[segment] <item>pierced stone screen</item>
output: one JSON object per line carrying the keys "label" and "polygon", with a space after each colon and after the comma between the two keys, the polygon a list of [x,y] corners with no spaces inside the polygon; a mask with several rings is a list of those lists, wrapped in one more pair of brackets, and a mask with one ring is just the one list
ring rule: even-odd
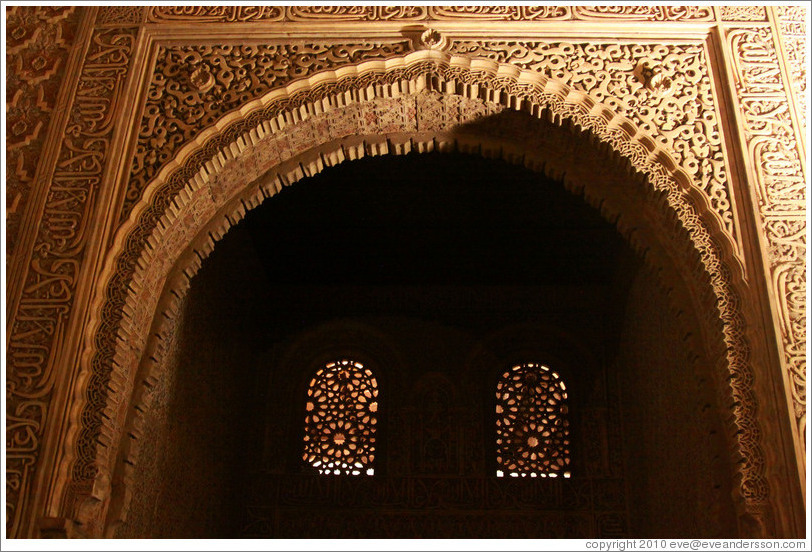
{"label": "pierced stone screen", "polygon": [[331,362],[317,372],[310,382],[307,393],[303,459],[322,474],[349,475],[374,475],[375,437],[378,405],[377,401],[378,393],[377,383],[371,370],[352,360],[342,360]]}
{"label": "pierced stone screen", "polygon": [[540,364],[527,363],[513,367],[502,375],[496,388],[496,421],[497,477],[570,477],[570,445],[566,386],[557,373]]}

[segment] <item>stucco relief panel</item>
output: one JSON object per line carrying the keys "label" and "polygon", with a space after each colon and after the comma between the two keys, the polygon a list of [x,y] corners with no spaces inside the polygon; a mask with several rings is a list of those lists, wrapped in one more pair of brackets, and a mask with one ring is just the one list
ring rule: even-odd
{"label": "stucco relief panel", "polygon": [[[331,130],[325,119],[331,117],[331,109],[324,102],[327,94],[340,94],[345,90],[358,95],[358,91],[425,75],[428,82],[436,77],[440,83],[454,82],[461,86],[478,87],[502,97],[514,95],[536,105],[551,105],[556,113],[564,114],[608,140],[637,164],[652,168],[650,176],[656,188],[669,191],[669,201],[680,201],[678,190],[670,189],[662,167],[658,169],[651,164],[646,147],[623,144],[620,129],[607,129],[605,119],[586,113],[589,109],[577,103],[566,106],[564,101],[553,94],[545,94],[531,85],[520,85],[508,78],[479,74],[430,62],[410,66],[407,71],[391,71],[382,76],[367,74],[363,77],[346,78],[333,85],[330,91],[317,87],[301,93],[303,97],[280,101],[265,108],[265,112],[253,120],[271,122],[262,132],[273,137],[276,146],[266,149],[268,159],[257,163],[257,167],[275,164],[290,158],[294,151],[291,140],[305,147],[309,142],[295,138],[296,133],[323,133],[322,127]],[[728,337],[734,350],[731,369],[735,376],[734,395],[741,405],[737,409],[743,429],[740,440],[746,461],[744,491],[747,500],[757,503],[767,497],[767,489],[762,475],[763,461],[758,450],[758,437],[753,432],[754,402],[746,383],[751,380],[746,353],[742,348],[739,322],[735,318],[738,299],[727,291],[723,276],[717,275],[713,285],[720,295],[719,308],[725,320],[730,320]],[[159,264],[175,257],[191,237],[183,220],[194,215],[184,207],[194,205],[196,196],[205,211],[212,211],[237,190],[230,187],[239,180],[222,175],[210,178],[209,186],[192,187],[186,195],[194,195],[172,211],[172,215],[158,232],[160,239],[149,239],[152,245],[161,249],[154,253],[147,249],[146,253]],[[390,104],[381,109],[369,104],[355,116],[350,108],[345,112],[354,124],[341,127],[352,134],[353,125],[389,124],[379,118],[379,111],[387,111],[387,115],[415,109],[418,128],[445,128],[456,123],[463,113],[472,114],[470,102],[430,94],[414,97],[414,108],[401,100],[402,110]],[[209,157],[220,167],[229,160],[216,152],[222,149],[240,148],[241,156],[251,155],[250,146],[229,144],[251,129],[252,112],[241,124],[228,126],[210,149],[208,141],[201,151],[208,152],[197,158],[187,160],[183,169],[173,173],[169,180],[177,182],[165,188],[172,193],[179,191]],[[132,318],[125,333],[129,336],[144,336],[143,328],[134,328],[131,323],[137,319],[147,325],[155,292],[161,288],[160,269],[149,259],[137,262],[148,274],[132,289],[141,289],[144,294],[128,308],[145,309],[145,315]],[[707,270],[716,273],[720,261],[692,206],[684,204],[677,213],[708,258]],[[118,282],[111,283],[111,294],[126,287],[133,272],[133,259],[124,258],[119,265]],[[127,251],[138,251],[150,232],[146,226],[139,226],[131,237],[133,245]],[[324,114],[301,111],[307,101],[323,106]],[[101,368],[111,361],[103,355],[96,360]],[[401,129],[395,117],[391,122],[393,130]],[[131,364],[117,361],[118,366]]]}
{"label": "stucco relief panel", "polygon": [[123,220],[140,197],[143,189],[161,166],[173,157],[175,150],[191,139],[197,131],[211,125],[225,114],[266,93],[270,90],[317,71],[364,60],[406,53],[406,42],[390,44],[356,44],[336,45],[314,44],[270,46],[182,46],[161,48],[149,91],[143,118],[140,125],[139,139],[121,219]]}
{"label": "stucco relief panel", "polygon": [[693,6],[509,6],[356,6],[283,6],[260,7],[234,6],[187,6],[181,7],[159,6],[150,8],[148,20],[152,22],[186,21],[207,22],[287,21],[293,22],[342,21],[437,21],[458,20],[519,21],[565,20],[679,21],[713,21],[715,16],[711,7]]}
{"label": "stucco relief panel", "polygon": [[806,21],[805,17],[809,6],[776,6],[782,41],[788,64],[795,99],[798,105],[799,126],[803,136],[807,136],[807,63],[805,43],[807,35]]}
{"label": "stucco relief panel", "polygon": [[15,6],[9,8],[6,14],[7,36],[6,63],[8,70],[6,77],[7,92],[6,101],[6,190],[7,194],[6,225],[6,262],[15,253],[22,216],[31,193],[40,156],[65,69],[69,51],[74,41],[81,15],[75,8],[62,6],[27,8]]}
{"label": "stucco relief panel", "polygon": [[121,85],[127,73],[135,32],[108,29],[94,31],[79,77],[79,84],[69,116],[55,170],[50,177],[45,203],[16,316],[9,326],[7,392],[7,411],[9,422],[6,429],[8,448],[7,477],[7,527],[11,530],[19,520],[20,501],[26,494],[38,457],[57,370],[53,359],[63,342],[89,233],[87,227],[100,185],[112,134],[116,107],[121,95]]}
{"label": "stucco relief panel", "polygon": [[618,44],[519,42],[452,42],[451,52],[473,57],[485,57],[535,71],[585,92],[635,123],[641,129],[656,139],[666,150],[676,155],[678,163],[701,189],[731,236],[736,236],[727,179],[727,172],[706,57],[703,45]]}
{"label": "stucco relief panel", "polygon": [[806,236],[806,182],[784,82],[782,78],[773,36],[769,27],[729,29],[726,34],[734,59],[737,98],[741,108],[744,136],[755,180],[757,203],[767,243],[767,253],[773,291],[779,303],[779,324],[783,340],[784,358],[790,384],[796,424],[803,440],[806,421]]}
{"label": "stucco relief panel", "polygon": [[[727,180],[727,173],[704,50],[701,45],[681,46],[520,42],[476,43],[454,42],[449,52],[476,58],[487,58],[532,70],[586,92],[620,114],[627,117],[678,157],[677,162],[697,183],[720,218],[722,226],[735,239],[736,235]],[[298,77],[343,64],[406,53],[406,43],[374,46],[351,45],[331,46],[326,45],[181,47],[163,48],[152,81],[141,129],[133,170],[121,219],[126,217],[147,183],[162,165],[173,157],[174,150],[227,112],[275,87],[283,86]]]}
{"label": "stucco relief panel", "polygon": [[[87,237],[88,214],[92,211],[111,139],[113,117],[127,70],[137,29],[96,29],[82,68],[81,79],[56,171],[52,177],[17,317],[10,324],[8,402],[7,528],[16,523],[21,500],[36,462],[53,383],[52,356],[63,336]],[[737,94],[746,124],[746,138],[758,179],[759,207],[770,247],[771,274],[782,309],[781,324],[798,423],[805,424],[805,216],[799,207],[806,197],[784,91],[769,30],[753,28],[728,30],[727,37],[736,55]],[[480,17],[486,20],[588,19],[654,21],[670,20],[707,21],[714,19],[712,7],[577,7],[573,8],[480,6],[469,8],[423,7],[338,6],[328,13],[312,7],[212,7],[150,7],[147,18],[149,22],[180,21],[305,21],[342,19],[437,20]],[[192,97],[192,108],[177,105],[177,121],[150,122],[149,101],[160,105],[161,98],[149,97],[134,167],[138,170],[131,183],[122,219],[140,197],[145,185],[178,146],[206,124],[199,113],[208,92],[206,74],[192,78],[186,67],[205,68],[220,93],[256,84],[247,74],[250,67],[227,54],[219,63],[209,55],[216,47],[175,48],[180,57],[194,51],[206,60],[193,63],[194,57],[174,61],[177,73],[164,84],[169,101],[180,102]],[[406,45],[395,43],[352,51],[346,46],[310,45],[313,50],[265,52],[273,64],[292,60],[294,67],[265,67],[259,93],[236,92],[207,107],[221,116],[246,101],[318,69],[401,54]],[[724,165],[714,165],[716,143],[699,144],[700,152],[676,145],[686,131],[663,127],[656,112],[680,94],[656,96],[639,74],[614,85],[627,88],[635,102],[648,93],[648,124],[651,132],[674,146],[689,169],[694,166],[688,160],[704,151],[712,159],[709,165],[699,166],[690,174],[715,175],[703,181],[704,190],[728,230],[732,231]],[[19,113],[9,111],[9,130],[20,129],[20,150],[31,156],[42,130],[42,115],[54,108],[47,100],[56,96],[37,92],[59,75],[59,63],[39,67],[40,75],[18,88],[29,91],[9,101]],[[690,90],[701,103],[694,114],[718,137],[718,125],[703,115],[708,106],[704,79],[708,61],[685,45],[688,55],[675,63],[680,72],[660,64],[662,75],[678,87],[686,85],[684,69],[698,59],[700,67],[689,67],[700,83]],[[106,374],[101,370],[90,387],[88,411],[95,425],[105,404]],[[142,10],[108,13],[98,21],[102,24],[139,24],[145,19]],[[80,478],[92,476],[93,437],[83,442],[85,456],[79,473]],[[787,45],[794,80],[805,83],[805,66],[793,62],[799,51]],[[639,51],[635,61],[647,56],[661,64],[670,53],[651,46]],[[143,147],[147,129],[157,132],[157,157],[151,160]],[[588,80],[578,83],[579,67],[564,65],[574,88],[590,86]],[[122,305],[114,299],[107,307],[107,329],[112,337],[116,328],[111,312]],[[15,172],[31,178],[30,157],[24,157],[14,165]],[[393,130],[410,116],[384,110]],[[36,41],[24,32],[15,38],[9,25],[9,38],[30,45]],[[631,61],[607,58],[608,45],[597,54],[602,64]],[[54,12],[44,22],[71,21],[71,15],[60,21],[59,8],[45,8]],[[489,53],[515,62],[497,43]],[[521,54],[515,63],[544,65]],[[53,51],[55,59],[66,55],[62,43]],[[729,14],[729,20],[747,20],[748,14]],[[41,64],[39,55],[29,58],[35,70]],[[25,202],[24,193],[15,204],[9,195],[11,207]],[[770,133],[780,137],[772,143],[765,138]],[[165,207],[168,199],[162,196],[157,201]],[[612,67],[624,75],[629,68]],[[723,186],[709,184],[715,177]],[[10,70],[9,79],[21,76]],[[193,13],[176,10],[202,9]],[[101,351],[110,344],[99,343]]]}

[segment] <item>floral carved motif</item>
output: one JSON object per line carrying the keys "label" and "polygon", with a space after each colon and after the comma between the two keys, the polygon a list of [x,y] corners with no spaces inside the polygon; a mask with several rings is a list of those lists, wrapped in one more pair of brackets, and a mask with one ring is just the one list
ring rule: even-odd
{"label": "floral carved motif", "polygon": [[[720,254],[718,222],[704,206],[700,210],[669,175],[670,169],[685,174],[669,161],[668,169],[651,150],[660,147],[652,140],[630,143],[629,138],[638,136],[638,128],[582,93],[528,70],[521,81],[485,70],[477,71],[432,60],[414,61],[405,66],[402,59],[390,59],[393,69],[350,73],[334,82],[306,87],[272,101],[254,102],[254,108],[198,146],[195,153],[152,185],[151,201],[129,227],[122,254],[117,257],[114,276],[108,285],[93,370],[99,374],[96,393],[103,393],[108,381],[126,381],[148,339],[147,332],[167,275],[175,261],[204,225],[244,183],[257,179],[264,172],[319,144],[331,143],[343,137],[402,131],[434,131],[463,122],[472,100],[481,101],[476,90],[488,91],[507,105],[533,105],[570,120],[605,143],[647,175],[649,189],[657,191],[658,203],[675,217],[674,232],[681,227],[691,239],[687,249],[700,258],[697,280],[711,280],[704,300],[717,308],[707,310],[707,318],[724,332],[726,344],[719,354],[725,355],[729,373],[724,374],[737,405],[734,415],[739,456],[743,457],[741,495],[756,510],[768,500],[769,491],[764,476],[764,462],[761,450],[748,348],[743,335],[740,302],[724,266],[731,261],[732,245]],[[446,90],[451,83],[475,97],[457,98],[453,108],[425,95],[417,95],[412,114],[401,117],[393,98],[380,100],[383,104],[366,115],[351,105],[336,115],[335,101],[368,102],[370,91],[409,90],[418,80]],[[265,184],[228,221],[289,183],[319,170],[296,165],[290,171]],[[119,422],[109,420],[110,427],[82,427],[82,442],[94,442],[102,431],[105,443],[114,438]],[[218,174],[236,156],[239,151],[241,173],[232,175]],[[254,154],[249,146],[265,137],[272,142]],[[77,464],[74,476],[80,480],[93,472]],[[117,345],[115,335],[128,336],[126,351]],[[184,269],[185,278],[190,278],[200,266],[193,264]],[[703,221],[709,217],[716,235],[713,239]],[[214,241],[226,231],[222,228],[209,235]],[[378,130],[366,128],[371,122],[381,126]]]}
{"label": "floral carved motif", "polygon": [[88,236],[87,227],[101,182],[123,80],[126,76],[134,40],[134,31],[107,29],[94,32],[79,78],[78,87],[68,120],[55,170],[51,177],[43,212],[17,313],[10,327],[8,351],[7,408],[9,423],[7,430],[8,453],[7,478],[9,528],[16,526],[18,519],[14,511],[21,493],[25,492],[37,457],[44,428],[44,421],[55,379],[54,353],[64,335],[68,316],[72,308],[79,270]]}
{"label": "floral carved motif", "polygon": [[701,45],[606,44],[587,44],[524,42],[453,42],[450,48],[451,53],[488,58],[535,71],[588,93],[598,101],[604,102],[618,113],[627,117],[675,155],[680,165],[704,193],[730,235],[736,235],[731,207],[725,160],[706,58]]}
{"label": "floral carved motif", "polygon": [[48,126],[63,76],[69,50],[75,38],[80,15],[76,8],[59,6],[34,8],[15,6],[7,9],[6,95],[6,190],[7,194],[6,225],[6,264],[16,250],[21,217],[29,198]]}
{"label": "floral carved motif", "polygon": [[773,290],[779,304],[779,320],[784,348],[784,360],[790,381],[795,419],[802,442],[805,431],[806,409],[806,237],[806,185],[788,101],[771,30],[762,27],[727,30],[727,37],[733,53],[737,95],[743,120],[744,134],[756,179],[755,190],[765,236]]}
{"label": "floral carved motif", "polygon": [[147,103],[141,125],[134,164],[121,219],[125,219],[146,184],[163,164],[172,158],[176,148],[190,140],[197,132],[212,124],[229,111],[235,109],[277,87],[283,86],[295,79],[317,71],[359,61],[405,53],[408,42],[382,45],[365,44],[334,45],[226,46],[166,47],[161,49],[147,98]]}

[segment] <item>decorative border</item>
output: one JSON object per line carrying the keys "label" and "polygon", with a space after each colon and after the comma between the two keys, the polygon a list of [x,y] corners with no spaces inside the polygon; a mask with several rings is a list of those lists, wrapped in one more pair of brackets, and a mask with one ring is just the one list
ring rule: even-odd
{"label": "decorative border", "polygon": [[767,246],[767,262],[770,272],[770,285],[777,301],[780,315],[778,321],[783,342],[784,363],[790,386],[794,419],[801,443],[805,444],[806,414],[806,176],[802,170],[800,147],[796,140],[789,100],[782,77],[772,31],[767,27],[743,27],[726,29],[725,38],[732,52],[736,95],[743,124],[743,136],[753,172],[756,201]]}
{"label": "decorative border", "polygon": [[[74,478],[78,486],[100,468],[107,478],[113,471],[114,441],[122,422],[111,416],[127,403],[139,360],[146,369],[157,359],[142,358],[140,351],[151,348],[146,335],[159,333],[150,329],[158,301],[173,301],[182,296],[201,261],[219,237],[251,207],[288,184],[355,153],[343,147],[322,152],[320,158],[306,163],[295,156],[316,144],[330,142],[330,124],[319,126],[335,101],[368,101],[380,93],[426,88],[461,91],[463,97],[477,98],[480,92],[508,108],[524,105],[539,118],[545,112],[558,121],[571,120],[579,127],[591,132],[648,177],[651,189],[663,192],[654,209],[671,213],[679,222],[670,224],[675,244],[685,239],[686,266],[696,266],[693,282],[709,282],[703,303],[711,305],[706,323],[722,322],[719,352],[720,380],[729,380],[734,402],[731,436],[739,444],[735,455],[742,458],[740,491],[748,514],[758,519],[769,495],[764,472],[748,348],[744,338],[738,298],[726,268],[735,257],[731,240],[719,240],[723,233],[715,216],[710,215],[703,195],[690,185],[691,179],[657,143],[629,121],[587,95],[531,71],[517,71],[516,67],[452,58],[459,66],[449,66],[449,58],[429,51],[389,59],[385,65],[370,62],[312,76],[308,87],[298,86],[292,95],[281,89],[242,108],[243,115],[220,131],[204,134],[177,155],[186,162],[165,165],[122,231],[127,237],[106,294],[102,327],[117,328],[115,335],[104,330],[96,336],[101,346],[93,360],[96,387],[88,389],[89,396],[99,396],[108,388],[116,391],[103,419],[81,428]],[[226,210],[224,222],[212,215],[223,209],[238,187],[258,177],[261,167],[277,165],[287,159],[294,164]],[[282,155],[279,145],[263,150],[267,158],[237,164],[257,173],[217,177],[238,155],[242,161],[262,153],[250,153],[265,136],[284,140],[293,151]],[[182,253],[181,270],[162,294],[166,277]],[[363,120],[343,112],[334,121],[352,127]],[[81,420],[93,420],[95,408],[89,404]],[[206,235],[202,226],[212,219],[215,225]],[[377,151],[388,151],[389,142],[383,142]],[[717,248],[727,242],[725,254]],[[347,132],[358,135],[358,129],[350,128]],[[139,260],[132,254],[144,252]],[[385,113],[397,112],[388,106]],[[665,222],[661,230],[669,233]]]}
{"label": "decorative border", "polygon": [[6,85],[8,92],[6,138],[6,186],[8,204],[6,212],[6,266],[16,251],[22,216],[35,185],[35,177],[51,118],[63,80],[69,52],[75,40],[81,15],[75,8],[61,6],[28,8],[13,5],[6,13],[7,35],[6,64],[8,68]]}
{"label": "decorative border", "polygon": [[128,72],[137,29],[102,29],[93,32],[80,74],[78,86],[63,135],[55,171],[51,176],[43,211],[15,318],[10,322],[7,355],[9,366],[6,385],[7,407],[7,531],[12,537],[19,528],[23,497],[29,493],[32,477],[39,455],[58,367],[53,362],[62,344],[73,305],[81,266],[90,233],[88,228],[105,166],[118,104],[122,96],[122,84]]}
{"label": "decorative border", "polygon": [[[129,69],[138,25],[160,25],[144,11],[121,6],[101,8],[90,51],[86,54],[82,68],[83,94],[65,108],[70,112],[69,131],[59,157],[59,166],[47,194],[48,213],[37,224],[33,256],[26,271],[19,311],[8,323],[9,333],[7,397],[9,458],[7,478],[8,502],[7,533],[13,537],[20,528],[21,499],[27,495],[44,430],[43,426],[55,375],[53,360],[61,348],[73,304],[76,279],[90,232],[86,225],[96,206],[95,192],[102,169],[97,164],[110,164],[106,157],[110,139],[111,107],[120,100],[122,79]],[[759,180],[758,194],[766,200],[758,205],[772,252],[768,262],[777,298],[788,373],[796,388],[793,398],[801,436],[805,431],[805,389],[805,277],[805,216],[790,197],[800,172],[789,174],[778,171],[762,150],[765,119],[763,112],[754,115],[746,139]],[[474,20],[489,21],[591,19],[609,22],[682,21],[690,23],[715,20],[710,8],[673,8],[681,11],[670,13],[661,8],[647,7],[599,8],[597,14],[581,13],[578,8],[549,8],[550,12],[527,12],[549,7],[484,7],[482,12],[468,13],[465,8],[446,8],[452,12],[437,15],[437,21]],[[339,7],[345,11],[331,15],[318,12],[320,8],[300,7],[298,22],[319,22],[364,21],[373,16],[385,21],[411,21],[434,20],[425,7],[408,7],[390,12],[351,13],[360,7]],[[762,21],[756,7],[748,7],[747,11],[716,10],[716,21]],[[794,81],[805,83],[802,60],[796,65],[792,45],[786,47]],[[270,16],[234,15],[227,13],[211,22],[268,21]],[[779,112],[790,97],[784,82],[783,96],[763,95]],[[746,85],[734,93],[743,106],[759,89]],[[735,62],[738,71],[745,71],[759,60],[741,58]],[[779,10],[783,33],[795,28],[786,13]],[[774,71],[776,64],[772,58],[761,70]],[[789,156],[789,167],[798,154],[797,143]],[[781,114],[776,121],[792,125],[792,121]],[[198,14],[185,21],[206,22]],[[760,27],[752,26],[748,31],[757,32]],[[94,80],[105,85],[94,88]],[[166,207],[166,199],[157,198]],[[773,196],[784,198],[773,202]],[[115,325],[107,330],[115,333]]]}
{"label": "decorative border", "polygon": [[715,21],[712,7],[692,6],[578,6],[572,7],[550,6],[333,6],[272,6],[258,7],[236,6],[186,6],[182,7],[154,6],[150,8],[147,20],[152,23],[193,21],[197,23],[214,22],[242,22],[265,21],[284,22],[389,21],[452,21],[461,20],[504,21],[580,20],[611,21]]}

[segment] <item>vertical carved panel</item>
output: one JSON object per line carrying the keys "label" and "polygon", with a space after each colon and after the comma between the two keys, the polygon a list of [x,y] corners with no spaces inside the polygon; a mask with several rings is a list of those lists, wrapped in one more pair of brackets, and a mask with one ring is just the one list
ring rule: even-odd
{"label": "vertical carved panel", "polygon": [[74,40],[81,14],[76,8],[60,6],[44,7],[32,7],[12,6],[6,11],[7,38],[6,61],[6,113],[7,117],[6,136],[6,260],[7,264],[16,250],[22,214],[28,201],[51,117],[63,78],[69,52]]}
{"label": "vertical carved panel", "polygon": [[792,81],[791,84],[794,91],[794,98],[798,105],[797,111],[803,137],[807,135],[807,102],[806,98],[807,84],[807,62],[805,50],[805,40],[807,33],[805,18],[807,6],[776,6],[784,49],[788,63],[788,67]]}
{"label": "vertical carved panel", "polygon": [[806,294],[806,277],[805,264],[806,244],[805,181],[787,95],[771,30],[767,27],[728,29],[726,36],[733,55],[737,95],[743,120],[744,136],[754,173],[756,198],[767,246],[767,260],[770,266],[771,286],[778,302],[780,327],[784,348],[784,360],[790,382],[795,419],[802,441],[805,430],[806,404]]}
{"label": "vertical carved panel", "polygon": [[122,90],[135,37],[132,30],[105,29],[95,31],[80,74],[79,83],[64,135],[55,170],[50,180],[46,200],[16,317],[11,323],[8,351],[7,408],[9,423],[6,428],[8,448],[7,479],[7,526],[11,536],[16,530],[20,512],[19,498],[26,493],[39,455],[44,425],[56,375],[55,356],[63,340],[89,232],[87,228],[101,182]]}
{"label": "vertical carved panel", "polygon": [[459,409],[454,409],[454,394],[450,382],[440,377],[422,378],[416,387],[412,401],[413,410],[410,414],[412,429],[411,435],[404,437],[411,446],[411,473],[420,474],[453,474],[459,471],[458,461],[460,439],[459,420],[455,415]]}

